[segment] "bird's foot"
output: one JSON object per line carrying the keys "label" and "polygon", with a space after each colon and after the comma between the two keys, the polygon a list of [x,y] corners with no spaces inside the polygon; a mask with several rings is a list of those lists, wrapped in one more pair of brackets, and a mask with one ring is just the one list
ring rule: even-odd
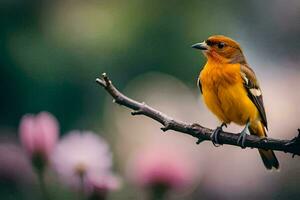
{"label": "bird's foot", "polygon": [[237,141],[237,144],[243,148],[243,149],[246,148],[245,145],[245,141],[247,136],[247,132],[249,125],[249,123],[247,123],[245,127],[241,132],[239,137]]}
{"label": "bird's foot", "polygon": [[218,139],[220,132],[224,131],[223,130],[223,126],[227,127],[228,126],[224,123],[222,123],[221,126],[217,127],[213,132],[210,137],[212,142],[214,146],[219,147],[220,145],[220,143]]}

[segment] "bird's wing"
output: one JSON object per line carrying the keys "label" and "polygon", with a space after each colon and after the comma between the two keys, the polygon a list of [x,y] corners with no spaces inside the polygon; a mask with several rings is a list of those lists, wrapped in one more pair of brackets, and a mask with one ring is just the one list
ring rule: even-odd
{"label": "bird's wing", "polygon": [[244,86],[247,91],[249,97],[253,103],[254,103],[258,110],[260,114],[263,125],[268,129],[267,120],[263,102],[263,98],[261,90],[258,82],[254,72],[247,64],[243,64],[242,66],[241,64],[241,75],[244,81]]}

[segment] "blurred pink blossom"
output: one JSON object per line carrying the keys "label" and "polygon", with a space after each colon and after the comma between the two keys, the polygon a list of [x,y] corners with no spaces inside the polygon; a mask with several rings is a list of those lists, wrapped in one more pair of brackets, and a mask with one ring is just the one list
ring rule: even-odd
{"label": "blurred pink blossom", "polygon": [[17,183],[27,184],[27,185],[32,183],[34,175],[32,169],[28,160],[22,149],[17,145],[10,141],[5,143],[0,140],[0,182],[7,181],[9,181]]}
{"label": "blurred pink blossom", "polygon": [[153,145],[143,150],[139,150],[137,154],[129,161],[128,166],[128,175],[131,180],[136,184],[142,187],[146,188],[158,186],[163,186],[169,189],[175,189],[175,190],[187,188],[189,186],[194,182],[197,177],[195,172],[197,171],[193,161],[189,159],[192,157],[190,157],[177,148],[171,148],[169,146],[163,145]]}
{"label": "blurred pink blossom", "polygon": [[56,144],[59,132],[59,128],[58,123],[54,116],[47,112],[42,112],[37,115],[28,114],[22,117],[19,128],[21,142],[28,155],[32,158],[36,155],[42,156],[42,158],[47,160],[55,145]]}
{"label": "blurred pink blossom", "polygon": [[109,190],[109,191],[113,190],[117,190],[120,186],[121,182],[119,178],[119,177],[116,176],[112,174],[106,173],[108,174],[99,174],[91,175],[89,176],[87,181],[90,186],[92,190]]}
{"label": "blurred pink blossom", "polygon": [[[99,136],[91,132],[72,131],[64,137],[62,139],[58,144],[55,149],[51,158],[53,167],[59,175],[61,180],[68,185],[77,189],[82,188],[82,178],[86,188],[86,186],[91,177],[106,177],[106,175],[110,173],[110,171],[112,164],[112,155],[110,151],[107,143]],[[103,184],[103,187],[111,188],[114,185],[103,179],[98,184]],[[93,183],[96,180],[92,179]]]}
{"label": "blurred pink blossom", "polygon": [[119,189],[121,184],[120,178],[112,174],[108,173],[104,174],[91,174],[89,175],[91,176],[87,177],[87,181],[88,193],[90,197],[90,199],[105,199],[106,196],[109,191],[113,191]]}

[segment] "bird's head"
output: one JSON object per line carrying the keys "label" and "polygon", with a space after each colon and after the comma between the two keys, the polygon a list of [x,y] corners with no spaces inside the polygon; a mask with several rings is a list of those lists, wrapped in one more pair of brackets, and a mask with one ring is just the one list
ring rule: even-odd
{"label": "bird's head", "polygon": [[212,60],[217,62],[226,63],[246,63],[244,56],[239,44],[235,41],[228,37],[221,35],[216,35],[208,38],[208,39],[201,43],[197,43],[193,45],[192,44],[192,48],[198,49],[202,51],[207,58],[208,60]]}

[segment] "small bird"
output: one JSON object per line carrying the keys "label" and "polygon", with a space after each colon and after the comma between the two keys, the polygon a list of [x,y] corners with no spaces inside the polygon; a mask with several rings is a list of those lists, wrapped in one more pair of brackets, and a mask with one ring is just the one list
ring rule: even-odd
{"label": "small bird", "polygon": [[[203,42],[192,45],[192,48],[201,50],[207,59],[207,62],[200,72],[198,79],[198,85],[203,96],[204,101],[207,106],[217,117],[222,123],[220,126],[215,129],[211,137],[212,141],[214,145],[219,144],[218,136],[224,126],[226,126],[232,122],[245,127],[240,134],[238,140],[238,144],[243,148],[245,142],[247,130],[249,130],[250,134],[258,136],[263,139],[263,138],[267,137],[266,130],[268,130],[267,120],[263,102],[262,92],[255,74],[246,61],[244,54],[239,44],[231,38],[221,35],[216,35],[210,37]],[[279,169],[279,163],[273,151],[271,150],[258,149],[260,155],[264,164],[267,169]]]}

